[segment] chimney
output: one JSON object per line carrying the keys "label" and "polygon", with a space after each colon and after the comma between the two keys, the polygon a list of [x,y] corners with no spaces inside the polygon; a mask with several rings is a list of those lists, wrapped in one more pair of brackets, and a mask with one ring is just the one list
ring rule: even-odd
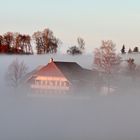
{"label": "chimney", "polygon": [[50,61],[51,64],[53,62],[53,58],[51,58]]}

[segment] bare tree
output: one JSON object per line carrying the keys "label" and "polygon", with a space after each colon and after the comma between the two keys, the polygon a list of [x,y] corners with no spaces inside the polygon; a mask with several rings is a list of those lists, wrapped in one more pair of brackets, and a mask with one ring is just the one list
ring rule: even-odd
{"label": "bare tree", "polygon": [[31,36],[30,35],[26,35],[25,39],[26,37],[25,42],[26,46],[25,44],[25,50],[26,54],[33,54],[33,50],[31,44]]}
{"label": "bare tree", "polygon": [[56,53],[57,51],[58,46],[60,42],[53,34],[53,32],[49,29],[48,28],[43,31],[39,31],[34,33],[33,35],[33,39],[34,39],[36,44],[37,54],[43,54],[52,53]]}
{"label": "bare tree", "polygon": [[20,83],[21,85],[22,79],[25,75],[27,71],[27,69],[28,69],[26,65],[23,61],[21,62],[20,63],[18,59],[15,59],[8,67],[8,69],[6,73],[6,80],[9,86],[13,86],[11,87],[15,88],[19,87]]}
{"label": "bare tree", "polygon": [[77,38],[78,45],[81,50],[84,50],[85,48],[85,42],[83,38],[79,37],[80,38]]}
{"label": "bare tree", "polygon": [[7,46],[8,48],[8,52],[5,53],[10,53],[12,50],[11,45],[14,39],[13,34],[12,32],[8,32],[4,34],[3,37],[3,44]]}
{"label": "bare tree", "polygon": [[121,60],[121,58],[116,54],[115,49],[115,44],[110,40],[106,41],[102,41],[102,44],[100,48],[96,48],[94,54],[94,64],[97,66],[98,70],[107,75],[107,80],[108,94],[110,91],[110,78],[111,74],[113,74],[117,69],[120,64]]}
{"label": "bare tree", "polygon": [[44,46],[44,42],[42,36],[42,32],[38,31],[39,32],[35,32],[32,37],[33,37],[33,38],[35,41],[36,46],[37,54],[40,54],[44,53],[44,48],[43,50]]}
{"label": "bare tree", "polygon": [[125,47],[125,45],[123,45],[121,51],[122,54],[126,54]]}
{"label": "bare tree", "polygon": [[135,64],[135,60],[133,58],[129,58],[127,61],[127,70],[126,68],[127,72],[127,75],[131,77],[131,78],[134,83],[136,77],[137,71],[137,65]]}
{"label": "bare tree", "polygon": [[78,55],[82,54],[85,49],[85,43],[84,39],[83,39],[79,37],[80,38],[77,38],[78,47],[76,46],[71,46],[67,51],[68,54],[73,55]]}
{"label": "bare tree", "polygon": [[127,60],[128,66],[128,71],[130,72],[134,72],[136,69],[136,65],[134,61],[136,61],[132,58],[130,58]]}
{"label": "bare tree", "polygon": [[77,55],[82,54],[81,50],[76,46],[73,46],[71,47],[67,50],[67,53],[70,55]]}
{"label": "bare tree", "polygon": [[31,44],[31,39],[30,35],[23,35],[19,33],[8,32],[6,33],[2,36],[0,36],[0,52],[8,53],[17,54],[33,54],[33,50]]}
{"label": "bare tree", "polygon": [[26,54],[33,54],[33,52],[31,44],[31,37],[28,35],[26,35],[18,34],[15,39],[15,46],[17,47],[15,47],[17,51],[20,51],[21,49],[21,53]]}

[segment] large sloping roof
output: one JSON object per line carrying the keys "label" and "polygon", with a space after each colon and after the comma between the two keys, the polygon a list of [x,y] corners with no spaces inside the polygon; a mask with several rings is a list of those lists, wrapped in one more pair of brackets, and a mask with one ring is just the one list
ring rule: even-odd
{"label": "large sloping roof", "polygon": [[45,66],[40,66],[42,65],[39,66],[35,69],[32,71],[28,73],[24,76],[22,81],[25,82],[32,80],[34,77],[37,77],[35,76],[38,71],[44,67]]}
{"label": "large sloping roof", "polygon": [[53,77],[63,77],[64,75],[63,74],[55,64],[54,62],[50,62],[52,63],[47,63],[49,64],[43,67],[38,71],[34,74],[40,76]]}
{"label": "large sloping roof", "polygon": [[84,69],[79,65],[75,62],[56,62],[58,61],[54,62],[55,64],[61,71],[67,79],[71,81],[72,80],[78,80],[83,79],[84,75],[85,69]]}
{"label": "large sloping roof", "polygon": [[53,61],[51,62],[37,70],[35,70],[29,74],[32,74],[31,79],[38,76],[53,77],[64,77],[70,81],[70,82],[74,81],[85,80],[90,80],[92,77],[94,73],[93,71],[86,69],[82,68],[80,65],[75,62],[63,62],[57,61]]}

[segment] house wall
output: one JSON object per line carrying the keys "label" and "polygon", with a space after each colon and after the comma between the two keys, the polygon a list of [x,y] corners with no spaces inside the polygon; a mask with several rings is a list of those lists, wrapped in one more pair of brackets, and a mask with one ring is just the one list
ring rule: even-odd
{"label": "house wall", "polygon": [[47,77],[39,76],[35,78],[34,83],[31,84],[31,88],[33,89],[46,90],[55,90],[68,91],[70,88],[70,84],[68,80],[64,77]]}

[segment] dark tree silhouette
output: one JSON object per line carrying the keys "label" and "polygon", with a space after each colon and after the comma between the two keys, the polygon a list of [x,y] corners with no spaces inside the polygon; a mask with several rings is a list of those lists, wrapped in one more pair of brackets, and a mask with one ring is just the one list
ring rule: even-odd
{"label": "dark tree silhouette", "polygon": [[128,66],[128,71],[130,72],[134,72],[136,68],[136,64],[133,62],[136,61],[132,58],[130,58],[127,60]]}
{"label": "dark tree silhouette", "polygon": [[2,36],[0,36],[0,51],[1,53],[20,54],[32,54],[33,52],[33,50],[31,44],[31,37],[28,35],[23,35],[19,33],[16,33],[8,32],[6,33]]}
{"label": "dark tree silhouette", "polygon": [[132,82],[135,82],[137,71],[136,67],[137,69],[137,67],[135,63],[135,60],[133,58],[129,58],[127,61],[128,66],[127,67],[127,73],[126,73],[130,78],[131,76]]}
{"label": "dark tree silhouette", "polygon": [[85,49],[85,43],[84,39],[83,39],[79,37],[78,39],[77,37],[78,48],[77,46],[73,46],[68,49],[67,52],[69,55],[78,55],[82,54]]}
{"label": "dark tree silhouette", "polygon": [[121,53],[123,54],[127,53],[125,51],[125,46],[124,44],[121,50]]}
{"label": "dark tree silhouette", "polygon": [[54,38],[53,32],[49,29],[45,29],[43,32],[43,36],[44,40],[45,44],[44,42],[45,46],[45,53],[56,53],[57,51],[57,49],[59,41],[58,38],[57,40],[55,36]]}
{"label": "dark tree silhouette", "polygon": [[81,50],[84,50],[85,48],[85,43],[84,39],[79,37],[80,38],[77,38],[78,45]]}
{"label": "dark tree silhouette", "polygon": [[133,51],[134,52],[139,52],[139,48],[137,47],[135,47]]}
{"label": "dark tree silhouette", "polygon": [[58,46],[60,42],[53,34],[53,32],[49,29],[48,28],[46,29],[42,32],[39,31],[34,33],[33,35],[33,39],[34,39],[36,44],[37,54],[43,54],[52,53],[56,53],[57,51]]}
{"label": "dark tree silhouette", "polygon": [[6,53],[11,53],[12,51],[12,47],[11,46],[14,40],[13,33],[11,32],[7,32],[7,33],[3,35],[3,43],[6,47],[7,46],[8,49]]}
{"label": "dark tree silhouette", "polygon": [[132,51],[130,47],[128,51],[129,54],[133,52]]}
{"label": "dark tree silhouette", "polygon": [[33,39],[34,39],[36,44],[37,54],[42,54],[44,51],[43,46],[44,48],[44,42],[43,41],[42,34],[39,30],[37,33],[36,31],[33,35]]}
{"label": "dark tree silhouette", "polygon": [[71,46],[73,47],[70,47],[67,51],[68,54],[73,55],[77,55],[82,54],[81,50],[77,47],[75,46]]}
{"label": "dark tree silhouette", "polygon": [[27,54],[33,54],[33,50],[31,44],[31,37],[28,35],[17,34],[15,40],[15,46],[16,50],[18,53]]}

